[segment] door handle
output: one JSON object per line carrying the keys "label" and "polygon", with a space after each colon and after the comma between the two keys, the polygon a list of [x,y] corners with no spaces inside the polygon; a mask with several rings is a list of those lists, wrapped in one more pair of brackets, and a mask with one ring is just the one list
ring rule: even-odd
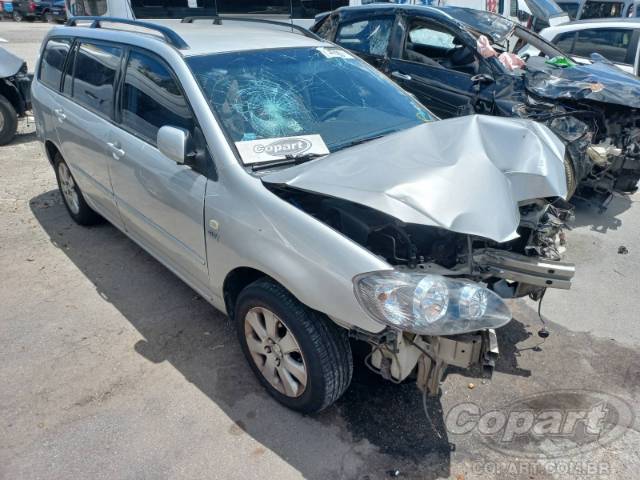
{"label": "door handle", "polygon": [[412,78],[410,75],[402,73],[398,71],[393,71],[391,74],[391,76],[396,78],[408,81],[412,80]]}
{"label": "door handle", "polygon": [[107,142],[107,146],[108,146],[112,153],[113,158],[116,160],[120,159],[121,157],[125,155],[125,151],[124,150],[119,147],[121,147],[119,143],[120,142]]}
{"label": "door handle", "polygon": [[66,116],[63,109],[59,108],[55,108],[57,109],[54,109],[54,112],[59,121],[62,122],[66,119]]}

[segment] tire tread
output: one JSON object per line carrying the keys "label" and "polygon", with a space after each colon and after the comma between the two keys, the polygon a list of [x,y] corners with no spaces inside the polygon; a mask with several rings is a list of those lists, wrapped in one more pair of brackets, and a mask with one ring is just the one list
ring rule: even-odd
{"label": "tire tread", "polygon": [[[353,370],[353,360],[347,334],[345,330],[336,325],[324,315],[306,306],[299,301],[281,285],[268,278],[261,278],[251,284],[239,295],[237,305],[239,306],[244,296],[251,293],[252,289],[259,289],[270,294],[277,299],[281,306],[287,309],[305,331],[319,358],[319,365],[325,388],[321,399],[317,399],[307,408],[299,408],[305,413],[313,413],[321,411],[335,402],[346,390],[350,384]],[[240,323],[244,319],[236,319]]]}

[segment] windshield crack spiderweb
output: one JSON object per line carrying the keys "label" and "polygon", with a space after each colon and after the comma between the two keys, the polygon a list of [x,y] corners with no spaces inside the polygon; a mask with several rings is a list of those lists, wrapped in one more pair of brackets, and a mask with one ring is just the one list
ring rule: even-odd
{"label": "windshield crack spiderweb", "polygon": [[[301,63],[296,56],[282,52],[272,58],[263,58],[258,66],[243,58],[239,58],[230,63],[227,69],[218,68],[199,76],[210,103],[215,104],[220,114],[225,117],[225,121],[235,141],[288,136],[312,133],[317,133],[317,127],[324,114],[338,105],[342,106],[353,105],[353,97],[349,98],[339,89],[319,75],[315,62],[306,62],[304,72],[288,77],[282,76],[281,68]],[[325,99],[323,108],[310,100],[321,94]],[[333,68],[343,68],[346,60],[336,58],[332,63]],[[358,107],[366,107],[366,97],[361,97]],[[313,104],[313,111],[308,107]]]}

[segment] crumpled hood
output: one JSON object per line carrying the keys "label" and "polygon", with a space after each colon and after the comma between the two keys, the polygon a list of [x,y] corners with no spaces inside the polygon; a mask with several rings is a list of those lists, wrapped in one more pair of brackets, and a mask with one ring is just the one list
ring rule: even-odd
{"label": "crumpled hood", "polygon": [[599,55],[592,55],[592,65],[576,65],[572,67],[562,68],[546,64],[544,57],[531,57],[526,64],[525,86],[528,91],[545,98],[556,99],[590,100],[599,102],[616,104],[631,107],[640,108],[640,82],[638,78],[623,71]]}
{"label": "crumpled hood", "polygon": [[0,48],[0,78],[5,78],[10,77],[18,73],[25,61],[23,60],[1,47]]}
{"label": "crumpled hood", "polygon": [[475,235],[501,242],[516,238],[519,221],[518,202],[550,196],[566,197],[567,192],[564,165],[564,145],[546,126],[527,120],[473,115],[428,123],[331,154],[323,158],[265,175],[262,182],[282,185],[352,201],[388,214],[404,222],[434,226],[461,233]]}

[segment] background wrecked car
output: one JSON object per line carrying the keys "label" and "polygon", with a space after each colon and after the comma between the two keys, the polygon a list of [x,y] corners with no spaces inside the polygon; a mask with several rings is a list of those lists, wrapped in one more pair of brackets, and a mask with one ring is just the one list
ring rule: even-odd
{"label": "background wrecked car", "polygon": [[[550,127],[565,143],[567,150],[566,166],[569,195],[577,193],[604,203],[614,191],[625,193],[635,192],[640,175],[640,82],[600,58],[592,65],[576,66],[559,50],[535,34],[517,24],[495,14],[456,7],[441,8],[395,5],[373,5],[368,7],[341,8],[319,21],[313,28],[318,34],[351,50],[385,73],[443,118],[477,113],[533,119]],[[533,45],[541,56],[516,55],[527,45]]]}
{"label": "background wrecked car", "polygon": [[9,143],[15,135],[17,130],[19,117],[24,117],[31,108],[30,89],[32,74],[27,73],[27,65],[25,61],[1,47],[0,48],[0,146]]}

